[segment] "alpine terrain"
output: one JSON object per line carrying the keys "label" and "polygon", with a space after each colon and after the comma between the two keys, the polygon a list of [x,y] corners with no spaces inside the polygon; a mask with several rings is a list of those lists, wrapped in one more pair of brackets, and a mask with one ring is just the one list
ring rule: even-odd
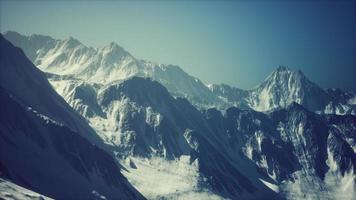
{"label": "alpine terrain", "polygon": [[[206,85],[197,78],[191,76],[177,66],[160,64],[138,59],[114,42],[100,48],[88,47],[72,37],[62,40],[40,35],[25,36],[9,30],[1,40],[1,68],[0,78],[1,88],[0,149],[0,166],[1,176],[17,185],[55,199],[72,199],[79,195],[84,198],[129,199],[329,199],[356,199],[356,170],[356,94],[338,89],[323,89],[311,81],[300,71],[280,66],[258,86],[249,90],[244,90],[227,85]],[[74,184],[78,190],[70,192]],[[42,160],[48,161],[44,167]]]}

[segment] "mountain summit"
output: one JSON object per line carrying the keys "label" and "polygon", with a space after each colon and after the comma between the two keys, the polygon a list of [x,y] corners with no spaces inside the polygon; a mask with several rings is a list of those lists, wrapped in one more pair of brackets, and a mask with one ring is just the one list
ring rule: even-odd
{"label": "mountain summit", "polygon": [[249,100],[250,106],[260,111],[265,111],[281,107],[285,107],[294,102],[298,103],[311,110],[322,110],[327,104],[331,99],[326,93],[326,92],[314,83],[312,82],[299,70],[294,71],[284,66],[280,66],[261,84],[255,88],[250,91],[250,95]]}

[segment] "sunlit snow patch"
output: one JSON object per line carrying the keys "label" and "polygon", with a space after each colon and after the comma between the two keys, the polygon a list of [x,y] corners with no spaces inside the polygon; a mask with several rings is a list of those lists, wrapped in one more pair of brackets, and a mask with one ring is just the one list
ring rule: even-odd
{"label": "sunlit snow patch", "polygon": [[150,199],[205,199],[218,200],[223,198],[213,194],[206,190],[199,189],[197,185],[198,185],[199,174],[198,169],[198,164],[194,162],[190,164],[190,156],[181,156],[180,159],[169,161],[163,158],[155,157],[149,159],[145,158],[132,157],[120,162],[125,166],[128,171],[122,170],[123,174],[128,178],[129,182],[147,198]]}
{"label": "sunlit snow patch", "polygon": [[264,180],[262,179],[258,179],[269,188],[278,193],[279,191],[279,186]]}

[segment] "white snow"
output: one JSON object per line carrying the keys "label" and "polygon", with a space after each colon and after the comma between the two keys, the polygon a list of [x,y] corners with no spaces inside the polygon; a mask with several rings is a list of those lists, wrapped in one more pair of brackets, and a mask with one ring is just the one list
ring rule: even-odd
{"label": "white snow", "polygon": [[[163,158],[157,157],[153,157],[149,159],[136,157],[128,157],[125,161],[121,161],[128,171],[123,170],[123,174],[127,177],[130,183],[148,199],[159,199],[160,197],[164,197],[164,199],[202,199],[213,200],[224,199],[208,191],[199,189],[197,184],[198,184],[199,175],[198,170],[198,164],[194,161],[191,165],[189,161],[190,156],[181,156],[180,159],[169,161]],[[130,158],[137,168],[137,169],[130,167]]]}
{"label": "white snow", "polygon": [[33,109],[32,107],[28,107],[27,109],[28,111],[33,113],[37,116],[41,118],[45,121],[46,121],[47,125],[48,123],[52,123],[60,126],[64,126],[63,124],[56,121],[45,115],[38,113],[38,111]]}
{"label": "white snow", "polygon": [[253,151],[253,147],[249,144],[247,145],[246,146],[245,151],[247,156],[251,161],[252,159],[253,153],[252,155]]}
{"label": "white snow", "polygon": [[51,200],[51,198],[45,196],[32,191],[20,186],[13,183],[9,181],[2,178],[0,178],[0,199],[11,200]]}
{"label": "white snow", "polygon": [[340,200],[347,199],[351,199],[355,197],[356,195],[356,186],[355,179],[356,181],[356,176],[353,171],[353,168],[345,173],[343,177],[339,170],[338,163],[333,159],[333,155],[329,148],[328,149],[328,158],[326,162],[330,170],[326,173],[325,178],[325,183],[328,188],[331,192],[330,192],[334,197],[336,199],[342,199]]}
{"label": "white snow", "polygon": [[278,193],[279,191],[279,186],[269,182],[262,179],[259,179],[261,182],[274,191]]}
{"label": "white snow", "polygon": [[[326,162],[330,170],[325,174],[324,180],[322,180],[317,176],[316,176],[314,170],[308,169],[306,164],[303,164],[304,168],[305,169],[292,173],[293,181],[284,181],[280,184],[279,188],[281,193],[286,196],[287,199],[306,199],[310,200],[319,199],[332,200],[336,199],[341,200],[350,200],[355,198],[356,192],[356,186],[355,182],[356,178],[352,169],[348,171],[342,176],[339,170],[338,164],[333,158],[333,154],[328,147],[328,158]],[[305,162],[306,157],[301,158],[301,162]]]}
{"label": "white snow", "polygon": [[261,147],[262,141],[264,137],[262,132],[259,130],[255,132],[255,136],[258,147],[258,150],[261,151]]}

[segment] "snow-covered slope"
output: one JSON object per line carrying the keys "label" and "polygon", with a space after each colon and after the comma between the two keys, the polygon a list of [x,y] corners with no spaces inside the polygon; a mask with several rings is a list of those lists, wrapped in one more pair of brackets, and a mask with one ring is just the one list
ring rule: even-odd
{"label": "snow-covered slope", "polygon": [[199,187],[200,176],[199,167],[196,160],[191,164],[189,156],[181,156],[179,159],[166,161],[166,159],[158,157],[153,157],[149,159],[146,158],[132,157],[126,159],[125,166],[128,170],[123,172],[123,173],[136,188],[149,199],[158,199],[162,198],[166,199],[183,200],[187,199],[198,200],[219,200],[224,198],[211,192],[207,189]]}
{"label": "snow-covered slope", "polygon": [[26,57],[19,48],[15,47],[0,35],[0,138],[0,175],[9,179],[15,183],[24,187],[56,199],[96,199],[101,196],[111,199],[117,198],[130,199],[144,199],[141,195],[132,187],[122,175],[118,163],[106,152],[88,141],[85,137],[101,145],[101,140],[85,122],[52,88],[46,79],[45,75],[36,68]]}
{"label": "snow-covered slope", "polygon": [[94,48],[85,46],[77,40],[71,37],[64,40],[56,40],[47,36],[36,35],[28,36],[23,36],[18,33],[9,31],[4,36],[16,46],[22,48],[31,61],[43,71],[60,75],[75,75],[75,77],[92,83],[107,84],[114,81],[126,79],[135,76],[150,77],[164,85],[173,95],[187,98],[192,102],[198,106],[211,106],[221,102],[200,80],[185,73],[179,66],[159,64],[151,62],[137,59],[120,46],[113,42],[108,45],[101,48]]}

